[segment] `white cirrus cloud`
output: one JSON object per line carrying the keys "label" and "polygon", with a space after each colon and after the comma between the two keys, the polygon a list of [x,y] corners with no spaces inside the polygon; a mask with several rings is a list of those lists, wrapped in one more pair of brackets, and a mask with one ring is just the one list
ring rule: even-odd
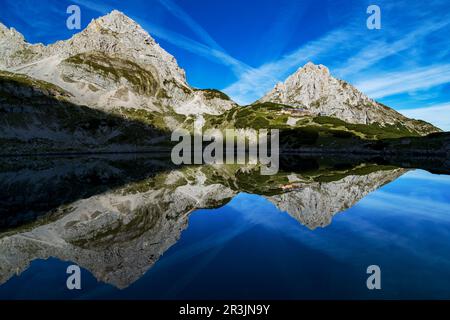
{"label": "white cirrus cloud", "polygon": [[390,96],[398,94],[411,92],[419,90],[428,89],[442,84],[450,83],[450,64],[441,64],[424,67],[420,67],[415,69],[392,72],[388,72],[382,75],[371,77],[366,80],[360,81],[355,83],[355,86],[360,90],[372,98],[376,99]]}
{"label": "white cirrus cloud", "polygon": [[[218,46],[214,40],[193,20],[183,11],[168,0],[159,0],[168,10],[171,13],[188,25],[194,32],[200,36],[202,40],[207,42],[207,44],[202,43],[185,36],[181,34],[167,29],[159,25],[153,24],[137,16],[129,15],[153,36],[163,40],[182,49],[190,52],[214,62],[227,66],[237,75],[252,69],[249,66],[230,55]],[[89,0],[74,0],[73,2],[87,8],[100,14],[106,14],[115,9],[115,7],[99,3]]]}
{"label": "white cirrus cloud", "polygon": [[400,110],[398,111],[406,116],[411,118],[424,120],[431,123],[445,131],[450,131],[450,102],[436,105],[429,107],[410,109]]}

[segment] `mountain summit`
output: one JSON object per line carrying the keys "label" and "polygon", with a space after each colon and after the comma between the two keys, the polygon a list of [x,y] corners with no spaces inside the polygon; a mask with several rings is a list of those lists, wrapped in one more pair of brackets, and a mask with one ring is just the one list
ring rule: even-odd
{"label": "mountain summit", "polygon": [[45,46],[41,44],[29,44],[21,34],[13,30],[0,25],[0,69],[11,72],[23,74],[61,87],[72,95],[72,102],[107,111],[111,111],[137,109],[154,114],[145,116],[153,118],[163,128],[174,128],[179,126],[186,116],[204,114],[219,114],[237,105],[223,94],[213,90],[200,90],[193,88],[187,83],[184,70],[179,67],[175,58],[164,50],[139,24],[119,11],[115,10],[105,16],[92,20],[84,30],[67,40]]}
{"label": "mountain summit", "polygon": [[422,121],[411,120],[392,109],[371,99],[351,85],[344,81],[334,78],[326,67],[322,65],[316,65],[309,61],[307,64],[300,68],[293,74],[287,78],[285,82],[279,83],[258,102],[272,102],[291,106],[303,109],[314,115],[328,116],[335,117],[350,123],[361,124],[368,124],[393,125],[402,124],[408,128],[423,134],[434,132],[440,130],[433,126]]}
{"label": "mountain summit", "polygon": [[179,67],[174,57],[161,48],[151,36],[137,23],[119,11],[115,10],[105,16],[92,20],[84,30],[65,41],[59,41],[53,44],[46,46],[39,44],[32,45],[27,42],[22,35],[13,28],[9,29],[0,25],[0,64],[12,69],[21,70],[24,64],[38,64],[44,59],[56,55],[60,58],[66,58],[78,54],[94,51],[109,55],[115,55],[142,65],[155,65],[163,77],[172,77],[184,85],[186,81],[184,71]]}

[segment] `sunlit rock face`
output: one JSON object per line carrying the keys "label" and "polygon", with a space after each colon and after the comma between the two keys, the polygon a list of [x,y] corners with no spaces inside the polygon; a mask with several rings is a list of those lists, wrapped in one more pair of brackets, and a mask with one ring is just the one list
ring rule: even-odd
{"label": "sunlit rock face", "polygon": [[[35,220],[24,220],[23,224],[4,229],[0,236],[0,283],[4,283],[14,275],[23,272],[33,260],[53,257],[65,261],[70,261],[88,270],[100,281],[124,288],[136,281],[174,244],[178,241],[183,230],[187,228],[190,214],[197,208],[215,208],[224,205],[240,192],[245,192],[263,195],[281,210],[286,212],[310,229],[328,225],[335,214],[352,206],[370,192],[399,177],[406,170],[389,168],[378,171],[377,166],[360,166],[357,170],[367,170],[364,174],[355,174],[352,168],[338,171],[324,170],[308,173],[287,171],[261,182],[258,166],[198,166],[179,168],[172,168],[162,159],[142,160],[125,158],[118,160],[85,160],[80,164],[57,161],[47,164],[31,162],[20,170],[12,163],[2,165],[0,170],[2,190],[9,190],[8,196],[19,198],[23,192],[31,194],[30,198],[23,198],[26,204],[15,212],[16,216],[25,215],[33,210],[35,205],[48,198],[48,189],[58,195],[57,190],[78,189],[69,195],[59,194],[62,199],[42,209],[48,214],[36,215]],[[0,198],[6,213],[17,207],[18,202],[13,202],[3,192]],[[148,170],[147,178],[140,179],[135,168]],[[71,181],[85,181],[85,185],[77,182],[70,185]],[[110,186],[109,190],[99,187],[105,184]],[[325,175],[328,182],[323,182]]]}
{"label": "sunlit rock face", "polygon": [[259,100],[259,102],[273,102],[297,107],[305,110],[313,115],[332,116],[350,123],[363,124],[372,124],[376,123],[384,125],[394,125],[401,124],[421,134],[426,134],[440,130],[429,124],[409,119],[396,111],[373,100],[368,97],[347,82],[334,78],[326,66],[309,63],[299,69],[282,83],[278,83],[272,90]]}
{"label": "sunlit rock face", "polygon": [[142,27],[121,12],[114,10],[109,14],[94,20],[81,32],[69,39],[46,46],[39,44],[34,45],[27,43],[23,36],[14,29],[9,29],[0,23],[0,69],[25,75],[57,85],[72,94],[71,102],[109,111],[120,108],[138,109],[161,113],[163,125],[173,129],[183,119],[175,115],[219,114],[237,105],[223,94],[212,90],[196,90],[187,83],[184,70],[179,67],[175,58],[164,50]]}

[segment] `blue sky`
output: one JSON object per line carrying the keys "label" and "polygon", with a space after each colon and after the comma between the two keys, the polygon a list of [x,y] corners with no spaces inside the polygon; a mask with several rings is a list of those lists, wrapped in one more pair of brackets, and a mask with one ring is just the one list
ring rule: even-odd
{"label": "blue sky", "polygon": [[[415,1],[315,0],[151,0],[144,1],[39,0],[0,0],[0,21],[9,27],[15,27],[31,43],[41,42],[46,44],[69,38],[75,31],[66,29],[66,8],[71,4],[78,4],[82,11],[82,28],[92,20],[117,8],[139,23],[170,53],[176,57],[180,66],[186,70],[189,83],[196,87],[221,89],[242,104],[252,102],[307,62],[311,61],[326,65],[335,76],[348,81],[370,96],[410,116],[426,120],[450,131],[450,2],[446,0]],[[366,10],[371,3],[381,7],[381,30],[369,30],[366,26],[367,15]]]}

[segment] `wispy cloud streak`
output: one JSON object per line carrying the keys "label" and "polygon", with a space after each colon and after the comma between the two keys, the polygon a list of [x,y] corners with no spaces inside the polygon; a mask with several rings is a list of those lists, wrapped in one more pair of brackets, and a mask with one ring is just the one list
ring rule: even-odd
{"label": "wispy cloud streak", "polygon": [[441,104],[430,107],[410,109],[400,110],[401,113],[408,117],[425,120],[433,124],[446,131],[450,131],[450,102],[448,103]]}
{"label": "wispy cloud streak", "polygon": [[[219,45],[210,35],[206,30],[202,27],[188,14],[179,6],[170,0],[158,0],[170,13],[185,23],[194,33],[198,35],[203,42],[208,46],[210,51],[209,54],[216,58],[224,60],[225,64],[232,67],[232,71],[237,74],[241,74],[243,72],[251,69],[248,65],[239,60],[234,58]],[[203,50],[204,55],[209,52]]]}
{"label": "wispy cloud streak", "polygon": [[209,46],[216,49],[223,51],[223,49],[219,45],[209,34],[206,30],[202,27],[189,15],[179,6],[170,0],[158,0],[169,12],[182,21],[193,31]]}
{"label": "wispy cloud streak", "polygon": [[393,42],[388,42],[384,40],[370,41],[363,49],[353,56],[349,58],[345,64],[335,70],[336,75],[340,77],[345,77],[362,71],[391,56],[396,55],[414,46],[420,40],[436,31],[450,25],[450,19],[442,21],[434,22],[426,24],[419,29],[415,30]]}
{"label": "wispy cloud streak", "polygon": [[[163,27],[148,22],[137,16],[129,15],[153,36],[185,50],[205,58],[211,61],[230,67],[233,72],[239,74],[252,69],[249,66],[228,54],[221,49],[211,47],[176,32],[171,31]],[[108,13],[115,9],[114,7],[87,0],[74,0],[73,2],[89,9],[103,15]],[[198,32],[202,34],[201,30],[197,28]],[[207,37],[205,33],[203,33],[203,38]],[[181,15],[181,13],[177,10],[177,14]],[[162,2],[167,0],[158,0]]]}
{"label": "wispy cloud streak", "polygon": [[355,86],[363,92],[375,99],[391,96],[397,94],[429,88],[440,85],[445,84],[450,82],[450,64],[444,64],[442,65],[438,65],[418,68],[413,70],[400,71],[396,72],[386,73],[373,78],[355,83]]}

